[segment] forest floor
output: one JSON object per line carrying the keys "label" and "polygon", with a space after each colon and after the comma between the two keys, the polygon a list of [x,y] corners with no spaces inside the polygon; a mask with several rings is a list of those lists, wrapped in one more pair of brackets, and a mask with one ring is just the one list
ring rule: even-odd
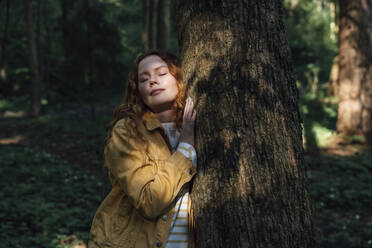
{"label": "forest floor", "polygon": [[[108,178],[103,174],[104,170],[102,158],[103,157],[102,150],[105,131],[105,125],[110,120],[104,117],[109,116],[110,110],[112,113],[113,106],[108,106],[96,110],[96,114],[100,118],[92,119],[87,108],[44,116],[37,119],[23,117],[3,118],[7,125],[1,124],[0,145],[12,145],[22,147],[29,147],[44,152],[52,154],[58,158],[63,159],[69,162],[87,170],[103,180]],[[100,127],[100,130],[96,127]]]}
{"label": "forest floor", "polygon": [[365,153],[372,152],[372,148],[370,148],[364,144],[351,139],[346,139],[338,134],[334,134],[330,142],[328,142],[327,146],[322,148],[318,151],[320,155],[325,155],[346,156],[351,156],[360,153]]}
{"label": "forest floor", "polygon": [[[16,109],[3,113],[0,119],[0,155],[2,166],[2,171],[9,170],[8,174],[2,174],[0,182],[9,188],[1,193],[6,196],[12,194],[17,197],[2,203],[1,209],[11,209],[8,213],[0,215],[0,218],[5,218],[0,225],[1,229],[5,231],[0,235],[0,239],[11,240],[13,235],[20,235],[24,230],[20,229],[18,234],[14,230],[20,222],[30,233],[16,244],[12,243],[11,247],[25,247],[29,244],[40,243],[44,247],[65,247],[69,244],[84,245],[87,239],[91,220],[97,207],[110,188],[103,164],[103,143],[106,125],[111,119],[112,112],[115,103],[100,106],[95,111],[95,118],[93,119],[88,105],[80,106],[72,105],[66,108],[52,111],[38,118],[26,118]],[[372,200],[372,153],[364,148],[363,144],[334,135],[331,142],[321,148],[306,151],[305,158],[310,195],[314,206],[317,247],[372,247],[372,218],[369,205]],[[41,175],[53,165],[58,165],[54,174],[63,175],[51,181],[51,174]],[[34,211],[20,216],[12,206],[17,206],[19,211],[30,208],[30,203]],[[44,215],[51,216],[36,228],[28,228],[36,221],[40,221]],[[69,183],[57,186],[58,194],[49,192],[61,179]],[[40,165],[40,170],[29,171],[30,166]],[[23,200],[30,196],[34,199],[30,202]],[[40,178],[41,183],[37,188],[35,182]],[[62,212],[67,206],[72,212]],[[18,181],[23,177],[28,178],[23,182]],[[77,194],[77,189],[83,191]]]}

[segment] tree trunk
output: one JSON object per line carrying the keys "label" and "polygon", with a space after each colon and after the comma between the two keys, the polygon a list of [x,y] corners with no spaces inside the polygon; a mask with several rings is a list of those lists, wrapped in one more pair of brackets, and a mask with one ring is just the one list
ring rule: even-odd
{"label": "tree trunk", "polygon": [[198,152],[198,173],[195,179],[191,195],[197,247],[214,247],[305,248],[314,246],[311,206],[306,187],[303,154],[301,120],[298,103],[298,94],[290,61],[290,52],[283,20],[282,0],[263,1],[257,0],[244,1],[214,0],[185,1],[177,0],[175,4],[176,20],[184,74],[184,79],[187,83],[188,95],[197,100],[198,116],[196,126],[196,148]]}
{"label": "tree trunk", "polygon": [[336,56],[333,60],[332,69],[331,67],[330,77],[329,79],[330,83],[327,91],[327,95],[330,96],[338,96],[339,80],[339,69],[338,56]]}
{"label": "tree trunk", "polygon": [[9,15],[10,7],[10,0],[7,0],[5,4],[6,4],[6,9],[5,24],[2,42],[1,44],[0,63],[0,77],[2,81],[6,81],[7,80],[6,67],[6,49],[8,40],[7,39],[9,25],[9,21],[10,13]]}
{"label": "tree trunk", "polygon": [[77,84],[83,83],[85,79],[86,57],[88,54],[88,50],[86,44],[89,40],[86,40],[88,22],[86,24],[86,17],[85,0],[61,0],[62,14],[61,18],[62,36],[62,42],[64,50],[64,72],[66,80],[70,84],[66,87],[73,87]]}
{"label": "tree trunk", "polygon": [[337,128],[338,132],[348,135],[360,134],[365,136],[370,145],[372,142],[372,48],[372,5],[371,1],[365,0],[340,0],[340,21],[339,44],[339,102]]}
{"label": "tree trunk", "polygon": [[41,13],[42,5],[45,1],[37,0],[36,2],[37,6],[36,13],[36,47],[38,62],[38,70],[40,79],[44,82],[44,66],[43,62],[44,62],[43,56],[44,54],[41,50],[42,28],[41,25],[42,19],[41,21],[42,15]]}
{"label": "tree trunk", "polygon": [[41,98],[41,83],[38,68],[38,62],[36,44],[35,34],[33,28],[33,22],[32,1],[30,0],[24,0],[25,16],[25,25],[28,36],[29,63],[30,72],[31,76],[31,116],[39,116],[41,111],[41,106],[40,102]]}
{"label": "tree trunk", "polygon": [[149,0],[142,0],[142,15],[143,20],[142,35],[142,40],[143,48],[146,52],[149,48],[149,21],[150,13],[149,4],[150,6]]}
{"label": "tree trunk", "polygon": [[51,34],[49,23],[48,24],[49,18],[49,14],[48,9],[49,7],[48,2],[44,1],[42,7],[42,13],[44,22],[43,22],[45,30],[46,41],[45,52],[43,56],[44,73],[43,78],[43,82],[47,84],[49,83],[50,79],[50,61],[51,41],[50,32]]}
{"label": "tree trunk", "polygon": [[157,48],[157,43],[156,45],[157,37],[156,30],[157,32],[157,10],[158,0],[150,0],[149,7],[150,12],[149,17],[149,22],[148,35],[149,41],[148,39],[149,45],[149,49],[153,49]]}
{"label": "tree trunk", "polygon": [[331,17],[330,26],[330,37],[332,41],[335,41],[339,30],[339,24],[338,5],[338,0],[332,0],[330,3],[330,19]]}
{"label": "tree trunk", "polygon": [[157,24],[157,48],[161,50],[167,50],[169,46],[170,25],[170,0],[159,0],[158,5],[158,10],[157,15],[158,13]]}

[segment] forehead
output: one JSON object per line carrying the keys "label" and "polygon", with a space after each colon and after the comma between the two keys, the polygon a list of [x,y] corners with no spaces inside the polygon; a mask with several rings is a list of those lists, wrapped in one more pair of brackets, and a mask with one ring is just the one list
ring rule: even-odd
{"label": "forehead", "polygon": [[167,66],[167,63],[158,56],[156,55],[150,55],[141,60],[138,66],[138,74],[140,74],[146,71],[150,71],[160,66]]}

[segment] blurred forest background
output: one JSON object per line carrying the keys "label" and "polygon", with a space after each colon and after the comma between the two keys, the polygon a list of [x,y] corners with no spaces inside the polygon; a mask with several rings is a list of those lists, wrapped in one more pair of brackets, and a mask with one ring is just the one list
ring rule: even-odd
{"label": "blurred forest background", "polygon": [[[127,74],[137,53],[150,48],[159,48],[178,53],[177,32],[175,28],[171,1],[167,0],[58,0],[0,0],[0,210],[0,247],[85,247],[92,218],[99,204],[110,188],[103,166],[103,140],[106,134],[105,127],[111,119],[113,110],[121,99]],[[284,0],[285,18],[300,96],[300,104],[303,121],[305,157],[310,192],[314,206],[317,247],[340,248],[372,247],[372,215],[370,207],[372,200],[372,152],[368,132],[372,127],[372,123],[367,123],[366,132],[356,130],[346,131],[339,119],[339,49],[340,11],[347,0]]]}

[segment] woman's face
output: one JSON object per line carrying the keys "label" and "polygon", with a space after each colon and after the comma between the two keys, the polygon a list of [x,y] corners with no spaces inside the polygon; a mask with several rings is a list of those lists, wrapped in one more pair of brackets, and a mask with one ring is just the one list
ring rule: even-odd
{"label": "woman's face", "polygon": [[141,60],[138,67],[138,89],[141,97],[143,101],[153,112],[158,113],[167,110],[171,109],[178,93],[177,81],[173,75],[169,71],[167,63],[160,58],[159,56],[155,55],[150,55]]}

